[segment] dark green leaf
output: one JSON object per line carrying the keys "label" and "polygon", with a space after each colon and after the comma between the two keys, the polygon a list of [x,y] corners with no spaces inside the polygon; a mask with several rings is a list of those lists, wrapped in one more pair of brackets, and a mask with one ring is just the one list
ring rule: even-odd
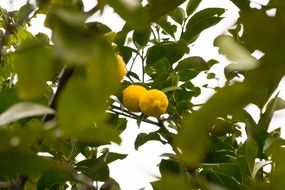
{"label": "dark green leaf", "polygon": [[147,52],[147,57],[146,62],[147,66],[149,66],[154,63],[160,59],[164,57],[166,57],[170,63],[171,64],[175,63],[177,61],[182,58],[185,53],[187,53],[188,49],[187,45],[186,45],[185,41],[181,40],[177,41],[179,42],[162,42],[155,45],[149,48]]}
{"label": "dark green leaf", "polygon": [[136,46],[140,48],[141,47],[142,47],[146,46],[149,40],[151,33],[151,28],[147,28],[147,29],[141,31],[137,30],[134,31],[133,36],[133,41]]}
{"label": "dark green leaf", "polygon": [[135,141],[135,149],[138,150],[138,148],[144,144],[149,141],[157,140],[158,141],[162,141],[160,135],[156,132],[152,132],[148,134],[144,133],[140,133],[137,137]]}
{"label": "dark green leaf", "polygon": [[19,9],[17,22],[21,25],[25,22],[29,21],[27,20],[32,12],[34,11],[36,7],[28,2],[26,4]]}
{"label": "dark green leaf", "polygon": [[208,70],[209,68],[206,61],[201,57],[195,56],[191,57],[189,57],[182,60],[178,62],[178,64],[175,69],[177,71],[185,69],[192,69],[198,72],[205,71],[203,70]]}
{"label": "dark green leaf", "polygon": [[159,166],[160,173],[162,174],[162,177],[165,173],[170,174],[168,173],[176,174],[178,175],[183,173],[183,169],[180,164],[177,160],[167,159],[169,160],[162,159]]}
{"label": "dark green leaf", "polygon": [[111,178],[107,180],[100,188],[100,190],[120,190],[120,186],[119,186],[118,182],[117,182],[113,179]]}
{"label": "dark green leaf", "polygon": [[197,13],[191,17],[186,26],[186,31],[183,33],[182,37],[188,44],[194,42],[198,37],[201,32],[206,29],[218,23],[218,22],[223,18],[219,16],[224,13],[224,9],[220,8],[207,8]]}
{"label": "dark green leaf", "polygon": [[180,7],[178,7],[176,8],[169,13],[169,16],[178,23],[181,24],[182,24],[184,20],[186,15],[185,14],[184,10]]}
{"label": "dark green leaf", "polygon": [[160,19],[155,22],[162,28],[164,32],[168,34],[175,39],[176,26],[171,24],[167,19],[167,17],[161,17]]}
{"label": "dark green leaf", "polygon": [[150,1],[150,3],[149,4],[145,6],[145,10],[146,10],[150,18],[150,21],[154,21],[158,19],[165,14],[173,9],[177,8],[179,5],[186,1],[187,0],[153,0],[155,1]]}
{"label": "dark green leaf", "polygon": [[186,8],[187,15],[191,15],[197,8],[198,7],[202,0],[189,0],[189,1]]}
{"label": "dark green leaf", "polygon": [[168,73],[170,70],[171,66],[168,59],[166,57],[162,57],[162,58],[158,60],[149,66],[146,67],[146,73],[150,76],[156,75],[163,72]]}
{"label": "dark green leaf", "polygon": [[6,150],[1,150],[0,153],[0,176],[7,176],[14,177],[19,174],[31,176],[37,175],[41,172],[49,167],[49,165],[48,161],[38,156],[34,153],[29,150],[19,149],[21,148],[12,148],[6,147]]}
{"label": "dark green leaf", "polygon": [[106,162],[103,160],[99,158],[94,158],[85,160],[82,161],[77,163],[76,166],[76,170],[79,171],[88,176],[94,180],[103,181],[107,180],[109,177],[109,169]]}
{"label": "dark green leaf", "polygon": [[70,179],[67,175],[61,172],[56,170],[51,169],[42,173],[42,174],[39,179],[37,183],[37,190],[44,190],[48,189],[52,186],[56,184],[64,183]]}

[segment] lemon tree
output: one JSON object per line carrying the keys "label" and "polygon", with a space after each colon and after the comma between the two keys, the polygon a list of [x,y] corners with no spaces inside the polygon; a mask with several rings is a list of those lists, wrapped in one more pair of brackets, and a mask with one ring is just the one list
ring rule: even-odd
{"label": "lemon tree", "polygon": [[[285,3],[281,0],[270,0],[266,3],[248,0],[227,0],[238,9],[238,17],[234,24],[216,36],[214,42],[205,41],[222,55],[224,59],[210,58],[206,50],[201,57],[195,53],[199,39],[207,38],[207,29],[221,25],[228,17],[230,9],[219,7],[207,6],[208,0],[162,0],[132,1],[114,0],[94,1],[93,7],[86,7],[86,2],[81,0],[37,0],[24,2],[20,8],[15,10],[0,9],[0,189],[35,189],[39,190],[50,189],[58,190],[67,189],[92,189],[97,190],[120,189],[120,182],[112,178],[109,163],[127,158],[125,153],[111,151],[110,145],[122,143],[121,133],[125,131],[129,119],[135,119],[138,125],[150,124],[154,128],[150,132],[137,134],[133,143],[136,150],[150,141],[156,141],[172,148],[172,152],[161,155],[159,166],[160,176],[150,184],[156,190],[221,189],[237,190],[256,189],[270,189],[283,190],[285,185],[284,179],[285,163],[284,140],[281,136],[282,126],[274,126],[275,130],[270,130],[275,113],[285,108],[284,100],[278,92],[280,82],[285,73],[284,58]],[[95,14],[103,12],[108,5],[126,22],[120,31],[113,31],[108,25],[90,18]],[[44,25],[52,31],[50,36],[43,33],[31,33],[29,27],[38,16],[45,16]],[[204,102],[197,104],[195,100],[204,96],[205,90],[211,90],[213,95]],[[259,110],[258,117],[244,109],[249,105],[253,105]],[[225,73],[216,72],[216,68],[221,68]]]}

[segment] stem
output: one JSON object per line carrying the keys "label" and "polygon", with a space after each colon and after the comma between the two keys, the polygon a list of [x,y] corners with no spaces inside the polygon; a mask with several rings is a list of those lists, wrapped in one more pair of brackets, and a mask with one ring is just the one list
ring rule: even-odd
{"label": "stem", "polygon": [[142,49],[142,52],[140,56],[142,61],[142,83],[144,83],[144,75],[145,71],[144,64],[145,59],[143,53],[144,55],[144,49]]}

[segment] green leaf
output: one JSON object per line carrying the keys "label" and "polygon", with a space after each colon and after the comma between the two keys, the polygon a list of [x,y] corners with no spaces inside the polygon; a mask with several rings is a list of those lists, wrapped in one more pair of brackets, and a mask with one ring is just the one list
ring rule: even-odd
{"label": "green leaf", "polygon": [[151,33],[151,28],[148,28],[142,31],[136,30],[135,30],[133,34],[133,41],[136,46],[140,48],[141,47],[142,47],[146,46],[149,40]]}
{"label": "green leaf", "polygon": [[147,52],[147,57],[146,62],[147,66],[149,66],[154,63],[160,59],[164,57],[166,57],[170,63],[171,64],[175,63],[177,61],[182,58],[184,54],[188,52],[188,48],[186,44],[183,40],[179,40],[178,42],[162,42],[155,45],[149,48]]}
{"label": "green leaf", "polygon": [[258,148],[258,147],[256,143],[253,138],[248,138],[241,148],[238,151],[238,162],[239,166],[243,172],[248,173],[249,171],[250,176],[254,176],[253,174],[255,163],[255,159],[257,158]]}
{"label": "green leaf", "polygon": [[176,8],[181,4],[187,0],[152,0],[154,1],[150,1],[150,3],[145,6],[145,11],[146,9],[148,16],[149,14],[150,21],[154,21],[158,19],[162,16],[166,14],[168,12]]}
{"label": "green leaf", "polygon": [[191,17],[186,26],[186,31],[182,34],[181,38],[183,39],[189,44],[195,41],[198,37],[202,31],[208,28],[217,24],[223,18],[219,16],[224,13],[224,9],[220,8],[207,8],[197,13]]}
{"label": "green leaf", "polygon": [[27,20],[32,12],[36,9],[36,7],[28,2],[25,5],[20,8],[18,14],[17,23],[21,25],[25,22],[29,21]]}
{"label": "green leaf", "polygon": [[20,101],[19,97],[17,95],[16,89],[14,88],[9,88],[7,89],[6,89],[0,92],[0,100],[1,98],[0,105],[0,113],[2,113],[3,112],[14,104]]}
{"label": "green leaf", "polygon": [[180,24],[182,24],[184,22],[185,16],[186,16],[184,10],[180,7],[178,7],[176,8],[169,13],[169,16],[175,21]]}
{"label": "green leaf", "polygon": [[265,166],[270,164],[273,162],[269,161],[259,161],[261,162],[256,162],[253,169],[251,177],[253,179],[255,179],[257,172]]}
{"label": "green leaf", "polygon": [[28,117],[37,116],[48,114],[53,114],[55,113],[54,110],[48,107],[38,104],[26,102],[20,102],[10,107],[10,108],[0,115],[0,126],[7,125],[18,120]]}
{"label": "green leaf", "polygon": [[217,91],[217,93],[210,98],[207,103],[202,106],[198,111],[194,112],[183,121],[183,125],[182,129],[179,134],[175,137],[174,141],[176,145],[180,148],[182,152],[181,157],[189,166],[194,166],[200,162],[204,155],[208,145],[209,141],[209,136],[208,136],[210,128],[213,124],[216,118],[223,115],[235,112],[245,106],[251,100],[255,97],[251,86],[247,84],[236,84],[229,87],[225,87]]}
{"label": "green leaf", "polygon": [[126,158],[127,156],[127,154],[121,154],[112,152],[108,152],[107,154],[103,156],[106,163],[107,164],[108,164],[117,160],[121,160]]}
{"label": "green leaf", "polygon": [[166,57],[162,57],[162,58],[158,60],[149,66],[146,67],[146,73],[150,76],[157,75],[159,73],[163,72],[168,73],[170,71],[171,67],[171,66],[168,59]]}
{"label": "green leaf", "polygon": [[245,71],[254,69],[258,67],[259,65],[256,59],[252,56],[248,50],[236,41],[235,41],[233,37],[226,35],[223,35],[219,36],[215,39],[214,44],[215,46],[219,47],[219,52],[224,55],[231,61],[232,61],[238,64],[231,64],[227,66],[227,70],[232,71]]}
{"label": "green leaf", "polygon": [[119,186],[118,182],[117,182],[113,179],[111,178],[107,180],[100,188],[100,190],[120,190],[120,186]]}
{"label": "green leaf", "polygon": [[141,30],[147,28],[149,24],[149,16],[143,7],[140,1],[134,0],[133,3],[130,3],[125,1],[111,0],[107,0],[106,2],[122,17],[131,28]]}
{"label": "green leaf", "polygon": [[161,17],[160,19],[155,22],[162,28],[164,32],[168,34],[175,39],[176,26],[171,24],[172,23],[168,21],[167,18],[168,17]]}
{"label": "green leaf", "polygon": [[82,161],[77,163],[76,166],[76,170],[79,171],[88,176],[94,180],[103,181],[107,180],[109,177],[109,169],[106,162],[103,159],[99,158],[94,158],[85,160]]}
{"label": "green leaf", "polygon": [[156,132],[152,132],[148,134],[144,133],[140,133],[137,137],[135,141],[135,149],[138,150],[138,148],[144,144],[149,141],[155,140],[163,142],[162,141],[160,135]]}
{"label": "green leaf", "polygon": [[169,159],[165,160],[167,159],[162,159],[159,166],[159,169],[162,176],[162,178],[165,173],[167,174],[171,174],[170,173],[178,175],[183,173],[183,169],[180,164],[177,160]]}
{"label": "green leaf", "polygon": [[169,174],[167,174],[163,176],[163,178],[157,181],[151,183],[152,186],[154,190],[171,190],[175,189],[184,190],[193,190],[198,188],[194,187],[193,187],[191,183],[189,183],[186,181],[184,176]]}
{"label": "green leaf", "polygon": [[51,169],[42,173],[42,174],[38,180],[37,185],[37,190],[43,190],[48,189],[52,186],[56,185],[57,184],[65,183],[67,181],[71,179],[67,176],[67,175],[60,171],[52,169]]}
{"label": "green leaf", "polygon": [[18,148],[10,148],[9,150],[7,146],[6,148],[8,149],[4,150],[0,150],[0,176],[7,176],[14,177],[19,174],[31,176],[33,176],[37,175],[42,171],[48,168],[50,166],[49,165],[48,161],[38,156],[34,153],[29,150],[26,150]]}
{"label": "green leaf", "polygon": [[191,15],[197,8],[198,7],[202,0],[189,0],[189,1],[186,8],[187,15]]}
{"label": "green leaf", "polygon": [[53,60],[53,51],[51,47],[47,45],[43,39],[38,39],[36,38],[25,42],[20,47],[14,54],[13,52],[13,59],[15,66],[15,70],[18,74],[19,80],[17,84],[17,89],[20,97],[24,99],[34,99],[38,98],[42,96],[46,87],[46,82],[51,79],[55,71],[55,66]]}
{"label": "green leaf", "polygon": [[202,71],[210,69],[209,68],[205,60],[201,57],[195,56],[191,56],[193,57],[189,57],[184,59],[180,61],[179,62],[175,69],[176,71],[184,69],[194,69],[198,71]]}

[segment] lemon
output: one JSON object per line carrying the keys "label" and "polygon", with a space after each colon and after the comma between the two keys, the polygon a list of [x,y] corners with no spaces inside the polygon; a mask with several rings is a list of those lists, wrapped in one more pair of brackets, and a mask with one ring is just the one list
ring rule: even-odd
{"label": "lemon", "polygon": [[131,85],[129,86],[123,90],[123,103],[124,105],[129,111],[134,112],[140,112],[141,110],[139,104],[141,96],[142,96],[148,91],[145,88],[139,85]]}
{"label": "lemon", "polygon": [[122,81],[124,77],[125,75],[126,77],[127,71],[126,66],[124,61],[122,57],[120,55],[116,55],[116,59],[118,66],[118,70],[119,80]]}
{"label": "lemon", "polygon": [[151,90],[150,90],[141,97],[139,104],[141,110],[145,115],[150,116],[158,117],[166,112],[168,105],[168,100],[166,95],[162,91],[155,89]]}

